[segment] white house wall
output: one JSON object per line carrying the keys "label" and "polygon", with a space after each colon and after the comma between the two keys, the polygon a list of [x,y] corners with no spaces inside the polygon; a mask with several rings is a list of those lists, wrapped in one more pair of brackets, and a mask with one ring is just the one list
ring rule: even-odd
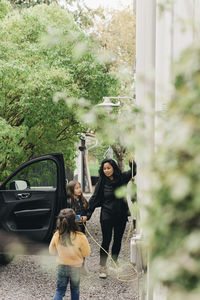
{"label": "white house wall", "polygon": [[162,132],[158,129],[161,127],[160,120],[161,122],[160,115],[166,108],[168,102],[171,97],[172,89],[172,85],[171,81],[172,77],[171,69],[173,53],[173,38],[172,40],[173,32],[173,9],[172,4],[169,4],[165,10],[163,11],[160,10],[160,5],[165,5],[166,1],[164,0],[157,1],[156,14],[156,31],[155,54],[155,111],[157,112],[155,118],[155,126],[154,135],[155,137],[154,142],[154,146],[156,150],[162,142]]}
{"label": "white house wall", "polygon": [[[166,4],[166,0],[137,0],[136,5],[136,103],[144,110],[144,130],[140,134],[143,141],[141,147],[146,149],[145,152],[138,148],[138,174],[137,179],[139,188],[138,197],[141,192],[141,198],[143,198],[142,191],[149,187],[149,183],[143,178],[149,174],[144,174],[151,160],[152,153],[155,149],[155,143],[157,146],[162,139],[159,132],[155,129],[159,128],[159,112],[166,108],[166,104],[171,97],[173,84],[173,78],[172,68],[173,62],[177,61],[183,50],[189,46],[197,35],[199,22],[200,10],[200,0],[176,0],[169,2],[161,15],[158,8],[160,4]],[[156,119],[154,114],[156,111]]]}
{"label": "white house wall", "polygon": [[156,104],[156,108],[155,106],[156,111],[162,110],[164,105],[169,98],[171,93],[171,71],[172,55],[173,51],[172,49],[173,45],[172,38],[172,28],[173,16],[171,4],[168,9],[161,12],[159,8],[159,5],[163,4],[167,1],[163,0],[159,0],[157,4],[156,11],[156,32],[155,55],[155,94]]}
{"label": "white house wall", "polygon": [[[137,105],[141,106],[144,111],[144,119],[145,129],[139,132],[138,133],[141,138],[142,143],[140,144],[136,150],[136,156],[138,168],[137,180],[138,186],[138,198],[144,199],[144,191],[149,189],[149,181],[143,179],[149,177],[146,173],[147,168],[143,168],[151,163],[151,155],[153,151],[154,137],[154,120],[153,116],[155,97],[155,76],[154,72],[155,68],[155,40],[156,30],[155,26],[156,22],[156,11],[155,0],[139,0],[136,4],[136,21],[137,19],[136,28],[136,101]],[[148,195],[146,195],[145,200],[147,200]],[[143,150],[145,146],[146,151]],[[138,126],[139,131],[140,126]],[[138,120],[139,124],[140,120]]]}
{"label": "white house wall", "polygon": [[200,1],[198,0],[194,0],[195,4],[194,2],[194,39],[198,39],[199,38],[200,30]]}
{"label": "white house wall", "polygon": [[173,37],[173,60],[176,61],[179,57],[181,52],[188,46],[193,42],[194,38],[194,26],[193,26],[195,19],[194,20],[197,3],[199,0],[198,1],[192,0],[176,0],[173,4]]}
{"label": "white house wall", "polygon": [[[200,0],[176,0],[172,1],[160,0],[137,0],[136,5],[136,104],[141,107],[144,112],[143,118],[144,124],[144,129],[138,129],[138,133],[141,138],[141,143],[136,150],[136,157],[138,168],[137,182],[138,190],[138,202],[146,203],[151,201],[148,189],[151,185],[150,178],[147,170],[150,166],[152,157],[155,150],[155,146],[162,142],[162,136],[158,130],[160,119],[159,114],[166,108],[166,104],[171,97],[173,90],[173,80],[174,76],[172,67],[174,62],[178,60],[182,51],[186,48],[198,37],[200,20]],[[153,293],[148,290],[146,299],[160,299],[158,293]],[[160,16],[159,5],[165,5],[168,1],[167,8]],[[142,121],[139,118],[138,124]],[[147,285],[149,288],[148,280],[148,276]]]}

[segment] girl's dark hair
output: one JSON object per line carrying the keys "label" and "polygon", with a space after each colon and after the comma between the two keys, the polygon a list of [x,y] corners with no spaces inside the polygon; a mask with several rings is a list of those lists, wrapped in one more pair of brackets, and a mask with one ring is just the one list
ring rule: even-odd
{"label": "girl's dark hair", "polygon": [[[71,202],[72,208],[76,206],[75,205],[76,200],[74,196],[74,189],[77,183],[78,184],[81,186],[81,184],[77,181],[73,180],[71,181],[67,184],[66,189],[67,197],[71,199]],[[88,207],[88,203],[86,199],[83,195],[81,192],[80,199],[82,203],[84,208],[87,209]]]}
{"label": "girl's dark hair", "polygon": [[76,221],[76,215],[73,209],[65,208],[67,209],[62,209],[59,214],[57,220],[56,229],[57,229],[59,233],[59,237],[60,241],[63,246],[67,246],[67,244],[72,245],[70,234],[72,232],[76,234],[77,231],[80,231],[78,225]]}
{"label": "girl's dark hair", "polygon": [[122,177],[122,173],[120,169],[115,160],[108,158],[107,158],[102,161],[99,169],[99,173],[100,177],[105,177],[105,175],[103,171],[103,167],[105,163],[109,163],[113,167],[114,171],[113,175],[114,179],[117,183],[120,183]]}

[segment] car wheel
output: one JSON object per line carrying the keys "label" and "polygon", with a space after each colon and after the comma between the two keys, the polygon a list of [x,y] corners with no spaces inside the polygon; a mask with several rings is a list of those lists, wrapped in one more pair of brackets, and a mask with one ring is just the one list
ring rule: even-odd
{"label": "car wheel", "polygon": [[0,254],[0,265],[7,265],[8,264],[13,260],[14,256],[5,254]]}

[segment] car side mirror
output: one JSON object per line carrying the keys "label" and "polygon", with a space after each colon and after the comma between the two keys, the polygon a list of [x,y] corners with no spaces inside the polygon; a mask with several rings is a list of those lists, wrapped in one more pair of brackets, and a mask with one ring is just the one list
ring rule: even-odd
{"label": "car side mirror", "polygon": [[10,190],[24,190],[31,187],[30,186],[30,185],[28,181],[24,180],[14,180],[16,181],[12,181],[9,186]]}

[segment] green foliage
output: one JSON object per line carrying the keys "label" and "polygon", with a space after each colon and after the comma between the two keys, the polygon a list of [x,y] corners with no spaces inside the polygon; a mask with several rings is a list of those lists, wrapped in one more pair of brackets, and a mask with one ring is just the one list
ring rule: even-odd
{"label": "green foliage", "polygon": [[[103,18],[104,17],[103,10],[102,8],[93,9],[89,8],[84,0],[65,0],[65,6],[71,13],[76,23],[79,27],[85,29],[83,30],[94,28],[96,19],[96,17],[101,18]],[[76,9],[73,8],[76,7]]]}
{"label": "green foliage", "polygon": [[104,17],[98,18],[96,23],[92,31],[93,36],[99,41],[101,49],[100,59],[109,61],[109,68],[113,74],[115,74],[120,81],[121,85],[120,96],[130,96],[135,93],[133,85],[134,77],[134,72],[133,64],[134,66],[136,47],[135,43],[136,37],[136,16],[130,6],[128,6],[123,9],[117,10],[103,10]]}
{"label": "green foliage", "polygon": [[98,173],[99,165],[97,161],[92,160],[92,163],[90,160],[89,164],[90,176],[98,176]]}
{"label": "green foliage", "polygon": [[79,118],[78,111],[79,99],[74,104],[63,100],[65,99],[85,97],[94,103],[99,101],[105,94],[109,95],[118,85],[116,79],[105,72],[105,65],[98,63],[92,53],[92,45],[90,41],[76,25],[67,11],[55,5],[38,5],[27,9],[23,9],[19,12],[14,11],[2,20],[0,35],[0,80],[1,84],[0,95],[0,119],[3,126],[0,131],[2,137],[0,146],[1,154],[0,164],[1,176],[0,181],[20,163],[35,156],[52,152],[63,152],[67,164],[72,167],[76,149],[75,144],[79,139],[79,135],[85,129]]}
{"label": "green foliage", "polygon": [[50,5],[51,4],[56,4],[60,6],[60,7],[64,7],[67,11],[71,13],[75,22],[79,27],[84,29],[93,27],[94,25],[95,16],[101,17],[103,16],[101,7],[97,9],[92,9],[87,6],[84,0],[61,0],[63,1],[57,0],[8,0],[12,5],[13,7],[18,9],[27,8],[42,4]]}
{"label": "green foliage", "polygon": [[90,150],[91,155],[92,154],[101,162],[106,151],[110,144],[111,148],[112,146],[114,159],[116,159],[119,164],[121,156],[122,157],[129,161],[129,153],[133,154],[135,149],[136,137],[136,122],[139,117],[140,111],[132,100],[122,100],[120,108],[102,107],[90,107],[90,111],[86,113],[83,119],[89,127],[95,128],[96,135],[98,142],[98,146]]}
{"label": "green foliage", "polygon": [[48,4],[48,5],[54,2],[58,2],[57,1],[49,0],[7,0],[15,7],[24,8],[28,8],[32,6],[34,6],[40,4]]}
{"label": "green foliage", "polygon": [[56,187],[57,185],[57,169],[56,164],[54,161],[50,160],[44,160],[46,161],[42,161],[36,162],[23,169],[20,171],[13,177],[7,183],[5,188],[8,189],[10,188],[10,184],[14,181],[18,181],[21,180],[26,181],[31,188],[38,186],[49,187]]}
{"label": "green foliage", "polygon": [[0,0],[0,20],[4,18],[7,14],[11,8],[11,5],[5,0]]}
{"label": "green foliage", "polygon": [[166,285],[169,287],[170,293],[169,299],[177,299],[174,295],[181,295],[185,299],[196,299],[200,289],[200,205],[199,197],[200,193],[200,121],[200,103],[199,99],[200,95],[200,48],[190,48],[185,52],[177,66],[177,74],[175,82],[175,94],[169,106],[168,116],[166,116],[164,132],[164,146],[155,158],[155,169],[153,201],[148,209],[149,211],[148,225],[149,237],[149,244],[151,252],[151,257],[156,276]]}
{"label": "green foliage", "polygon": [[109,146],[108,144],[103,144],[105,143],[100,144],[98,141],[98,145],[90,150],[89,152],[91,156],[93,156],[96,160],[97,158],[97,163],[99,167],[101,163],[101,162],[104,158],[105,153],[107,150]]}

